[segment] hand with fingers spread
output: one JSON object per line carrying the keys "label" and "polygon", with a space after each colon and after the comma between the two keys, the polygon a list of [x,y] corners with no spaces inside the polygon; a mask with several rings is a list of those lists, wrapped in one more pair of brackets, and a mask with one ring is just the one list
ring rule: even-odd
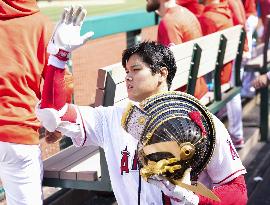
{"label": "hand with fingers spread", "polygon": [[81,36],[80,33],[83,22],[87,12],[82,6],[75,7],[71,6],[70,8],[65,8],[62,14],[60,22],[56,26],[47,48],[47,52],[52,55],[49,59],[49,63],[58,67],[63,67],[61,66],[57,66],[57,63],[64,63],[70,58],[70,54],[72,51],[86,43],[95,33],[91,31]]}
{"label": "hand with fingers spread", "polygon": [[[158,187],[162,190],[164,194],[171,198],[170,199],[172,204],[183,205],[198,205],[199,201],[199,197],[192,192],[179,186],[175,185],[169,181],[164,177],[160,175],[155,175],[148,179],[148,182]],[[190,174],[191,170],[190,168],[185,171],[181,180],[184,183],[190,185],[191,183],[190,178]]]}

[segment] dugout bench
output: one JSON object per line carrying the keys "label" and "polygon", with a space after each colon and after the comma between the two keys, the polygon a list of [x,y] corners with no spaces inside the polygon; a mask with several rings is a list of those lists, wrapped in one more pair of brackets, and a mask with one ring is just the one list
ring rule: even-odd
{"label": "dugout bench", "polygon": [[[176,58],[177,68],[176,74],[172,84],[171,90],[175,90],[187,84],[187,92],[193,95],[195,88],[197,78],[206,74],[214,71],[214,89],[206,94],[200,101],[209,108],[212,113],[216,113],[221,108],[231,99],[240,92],[241,81],[240,80],[240,69],[244,44],[245,33],[241,26],[237,26],[218,32],[175,46],[171,48]],[[101,148],[92,146],[84,147],[79,147],[71,146],[48,158],[44,162],[44,174],[43,185],[48,186],[89,190],[104,191],[111,191],[110,181],[104,152]],[[94,106],[109,106],[123,103],[127,101],[127,95],[125,83],[125,71],[120,63],[118,63],[99,69],[97,83],[96,96]],[[224,64],[235,59],[235,83],[231,84],[221,85],[220,80],[220,71]]]}
{"label": "dugout bench", "polygon": [[[270,15],[268,15],[266,19],[266,27],[264,30],[264,42],[256,46],[255,51],[253,51],[256,55],[247,62],[244,67],[244,70],[248,72],[259,72],[260,74],[264,74],[268,72],[270,68],[270,46],[269,42],[270,34]],[[261,141],[267,141],[268,135],[268,128],[269,124],[268,113],[269,113],[268,102],[269,96],[268,91],[268,87],[259,90],[260,96],[260,121],[259,125],[261,138]]]}

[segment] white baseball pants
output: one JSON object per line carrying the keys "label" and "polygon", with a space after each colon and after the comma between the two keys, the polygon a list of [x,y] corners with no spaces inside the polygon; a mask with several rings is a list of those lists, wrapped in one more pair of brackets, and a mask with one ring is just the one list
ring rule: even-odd
{"label": "white baseball pants", "polygon": [[227,110],[228,122],[228,130],[231,135],[236,139],[234,140],[239,140],[243,139],[243,130],[242,113],[242,109],[241,98],[240,94],[238,94],[230,100],[226,105]]}
{"label": "white baseball pants", "polygon": [[17,144],[5,142],[0,142],[0,177],[2,181],[6,196],[7,205],[42,205],[43,201],[42,188],[41,184],[43,175],[43,171],[41,155],[41,151],[39,145],[31,145]]}

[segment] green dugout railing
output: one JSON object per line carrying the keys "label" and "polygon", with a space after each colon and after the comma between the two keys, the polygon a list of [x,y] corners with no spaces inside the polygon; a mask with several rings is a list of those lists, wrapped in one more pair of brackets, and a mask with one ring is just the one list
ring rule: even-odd
{"label": "green dugout railing", "polygon": [[95,39],[114,34],[126,32],[127,36],[127,46],[129,46],[136,42],[136,36],[140,33],[142,28],[150,27],[158,24],[158,18],[154,12],[149,13],[144,10],[136,10],[134,11],[126,12],[109,15],[104,16],[100,16],[90,17],[86,19],[82,27],[81,33],[83,34],[91,30],[95,32],[93,39]]}

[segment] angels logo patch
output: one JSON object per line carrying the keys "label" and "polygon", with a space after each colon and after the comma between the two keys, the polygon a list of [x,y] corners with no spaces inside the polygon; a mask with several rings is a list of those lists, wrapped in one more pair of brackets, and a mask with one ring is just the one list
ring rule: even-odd
{"label": "angels logo patch", "polygon": [[122,176],[124,173],[128,173],[127,174],[131,171],[137,171],[139,170],[138,161],[138,157],[137,150],[135,151],[133,156],[131,156],[130,152],[128,150],[127,145],[126,148],[123,150],[121,152],[122,158],[121,156],[120,172]]}

